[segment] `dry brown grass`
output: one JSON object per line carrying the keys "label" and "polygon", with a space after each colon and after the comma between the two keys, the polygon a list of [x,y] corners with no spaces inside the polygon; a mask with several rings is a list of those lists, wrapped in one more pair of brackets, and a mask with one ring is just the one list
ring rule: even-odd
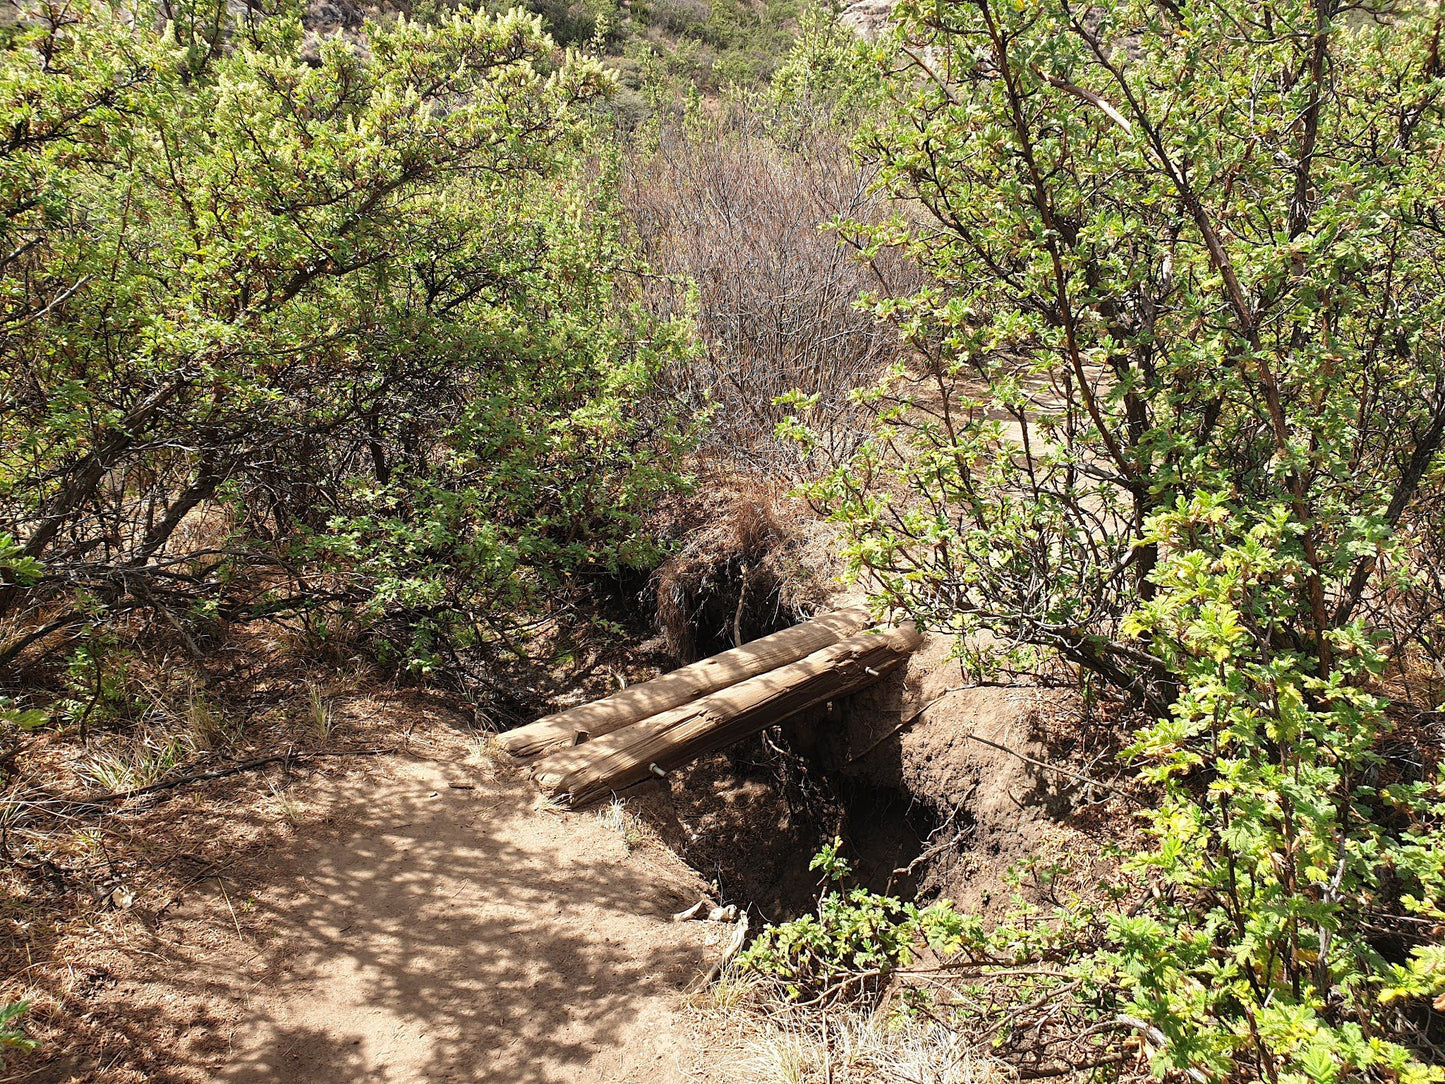
{"label": "dry brown grass", "polygon": [[654,574],[658,621],[669,651],[680,660],[692,660],[791,625],[824,609],[833,590],[829,581],[836,572],[828,560],[819,565],[812,521],[798,503],[781,497],[754,482],[745,482],[729,491],[714,487],[715,495],[699,502],[694,512],[698,528],[686,533],[684,546]]}
{"label": "dry brown grass", "polygon": [[955,1031],[926,1016],[899,1013],[888,1003],[873,1011],[843,1006],[807,1010],[781,1001],[764,985],[728,969],[718,981],[694,997],[693,1035],[697,1053],[692,1072],[699,1084],[880,1084],[1000,1084],[1017,1079],[1011,1069]]}

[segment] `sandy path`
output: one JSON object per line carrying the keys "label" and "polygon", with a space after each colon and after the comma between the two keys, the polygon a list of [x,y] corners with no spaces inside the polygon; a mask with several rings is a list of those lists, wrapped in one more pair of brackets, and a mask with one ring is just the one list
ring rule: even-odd
{"label": "sandy path", "polygon": [[[365,771],[305,784],[296,837],[226,879],[199,881],[154,927],[143,966],[104,994],[105,1009],[171,1034],[167,1078],[237,1082],[569,1082],[676,1082],[688,1057],[679,1014],[682,990],[715,953],[724,928],[708,923],[672,923],[669,915],[699,897],[701,882],[674,855],[652,842],[630,849],[622,834],[593,815],[543,811],[521,774],[465,761],[466,745],[377,760]],[[90,1079],[73,1065],[52,1080]]]}

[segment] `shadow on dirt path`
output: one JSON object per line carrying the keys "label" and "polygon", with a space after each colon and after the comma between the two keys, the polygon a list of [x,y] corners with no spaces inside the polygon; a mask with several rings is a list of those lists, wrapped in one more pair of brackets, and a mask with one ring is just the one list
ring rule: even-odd
{"label": "shadow on dirt path", "polygon": [[248,861],[246,871],[201,881],[149,931],[144,975],[118,984],[104,999],[117,1015],[163,1014],[175,1023],[174,1080],[217,1080],[237,1083],[489,1081],[528,1084],[681,1080],[687,1056],[679,1012],[681,991],[710,960],[719,927],[706,923],[672,923],[669,915],[697,899],[704,886],[675,856],[652,842],[635,848],[593,814],[562,814],[541,809],[521,772],[465,761],[467,745],[444,737],[424,755],[387,757],[366,771],[307,785],[318,789],[293,842]]}

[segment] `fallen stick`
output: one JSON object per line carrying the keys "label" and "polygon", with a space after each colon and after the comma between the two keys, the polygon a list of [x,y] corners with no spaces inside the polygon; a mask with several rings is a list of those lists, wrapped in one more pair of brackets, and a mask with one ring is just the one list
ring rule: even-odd
{"label": "fallen stick", "polygon": [[872,684],[904,662],[922,639],[911,625],[871,629],[811,654],[805,658],[643,720],[579,746],[555,752],[541,760],[534,770],[534,779],[545,792],[579,806],[742,739],[817,704],[841,697]]}
{"label": "fallen stick", "polygon": [[532,756],[558,746],[573,745],[609,734],[639,721],[798,660],[866,628],[869,616],[863,607],[841,609],[702,660],[646,682],[625,688],[600,700],[551,715],[498,735],[498,744],[515,757]]}
{"label": "fallen stick", "polygon": [[99,811],[104,805],[121,802],[178,788],[186,785],[228,777],[280,763],[298,766],[309,760],[327,757],[383,755],[397,751],[395,746],[351,749],[300,751],[294,750],[230,764],[214,770],[188,773],[135,789],[75,797],[55,796],[33,799],[15,798],[12,803],[21,809],[22,818],[32,809],[59,817],[76,813]]}
{"label": "fallen stick", "polygon": [[749,930],[749,919],[746,913],[739,917],[721,956],[691,985],[690,992],[695,992],[709,985],[720,977],[724,969],[741,950],[746,941]]}

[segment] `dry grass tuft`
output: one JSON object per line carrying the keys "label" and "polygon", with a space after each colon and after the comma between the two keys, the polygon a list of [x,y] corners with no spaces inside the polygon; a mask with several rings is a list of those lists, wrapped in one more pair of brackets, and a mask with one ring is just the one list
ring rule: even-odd
{"label": "dry grass tuft", "polygon": [[535,812],[561,815],[569,811],[570,807],[564,799],[539,792],[534,799],[532,807]]}
{"label": "dry grass tuft", "polygon": [[596,816],[603,826],[621,836],[626,850],[629,854],[634,850],[646,843],[649,837],[648,830],[639,816],[627,808],[625,801],[621,798],[614,796],[608,805],[597,812]]}
{"label": "dry grass tuft", "polygon": [[273,780],[269,784],[269,789],[276,811],[286,822],[294,827],[302,823],[305,818],[305,806],[293,793],[286,783]]}
{"label": "dry grass tuft", "polygon": [[97,744],[97,748],[80,759],[76,767],[78,776],[106,793],[125,793],[155,784],[171,772],[185,764],[197,751],[193,735],[185,731],[170,733],[157,731],[133,737],[113,737]]}
{"label": "dry grass tuft", "polygon": [[499,741],[495,731],[485,730],[476,733],[470,743],[470,747],[466,760],[480,768],[485,778],[494,778],[516,763]]}
{"label": "dry grass tuft", "polygon": [[797,623],[824,607],[828,593],[798,557],[805,531],[800,517],[787,517],[783,504],[760,486],[754,485],[702,503],[695,513],[699,528],[689,533],[689,542],[655,575],[658,621],[668,649],[677,659],[691,661]]}
{"label": "dry grass tuft", "polygon": [[[762,985],[727,972],[717,983],[695,995],[697,1047],[709,1051],[708,1065],[728,1065],[727,1084],[812,1084],[826,1080],[835,1084],[997,1084],[1015,1079],[1007,1065],[973,1046],[959,1033],[926,1017],[840,1007],[805,1009],[777,1002]],[[693,1074],[698,1081],[723,1084],[723,1079],[699,1063]],[[720,1046],[728,1056],[715,1057]]]}
{"label": "dry grass tuft", "polygon": [[337,719],[332,700],[325,693],[319,683],[312,681],[306,685],[306,719],[311,736],[323,743],[331,738],[337,725]]}

